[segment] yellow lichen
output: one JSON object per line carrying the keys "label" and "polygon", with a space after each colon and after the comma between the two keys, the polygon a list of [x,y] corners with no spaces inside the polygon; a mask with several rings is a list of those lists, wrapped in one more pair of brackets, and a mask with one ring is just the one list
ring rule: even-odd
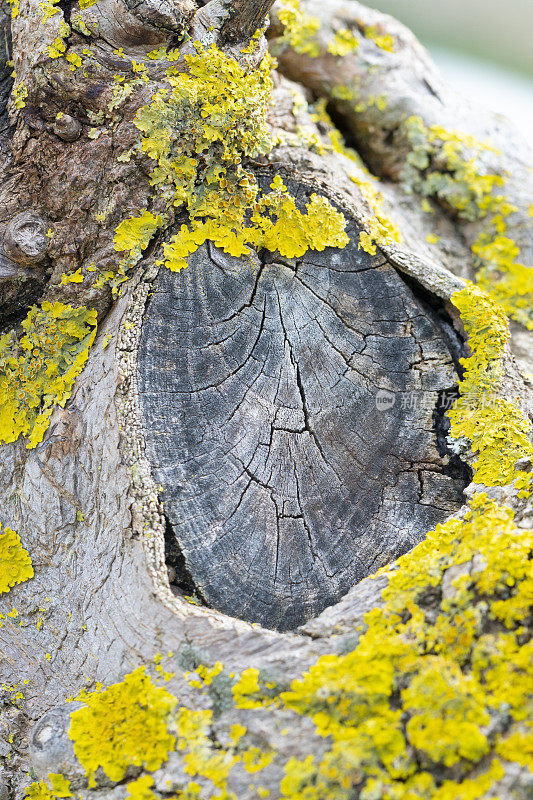
{"label": "yellow lichen", "polygon": [[175,748],[175,737],[169,731],[167,725],[169,717],[177,702],[176,698],[164,688],[154,684],[143,666],[125,676],[123,681],[103,690],[82,693],[78,698],[85,705],[71,714],[71,724],[69,732],[76,756],[86,771],[90,787],[95,785],[94,777],[99,766],[111,780],[118,781],[123,779],[129,766],[144,767],[151,771],[158,769],[168,758],[168,753]]}
{"label": "yellow lichen", "polygon": [[153,792],[151,788],[154,782],[152,777],[148,775],[144,775],[138,779],[127,784],[128,791],[127,798],[132,798],[132,800],[157,800],[157,795]]}
{"label": "yellow lichen", "polygon": [[[152,182],[172,206],[186,205],[189,220],[163,247],[166,266],[175,272],[185,267],[187,257],[208,240],[237,258],[248,254],[251,247],[275,250],[288,257],[301,255],[309,249],[322,250],[327,246],[344,247],[347,243],[344,217],[324,198],[312,195],[304,210],[300,210],[279,175],[272,183],[270,192],[262,194],[255,175],[243,166],[243,160],[269,153],[273,146],[266,122],[266,113],[272,90],[270,56],[265,56],[257,69],[248,72],[233,59],[213,46],[207,50],[197,43],[195,55],[186,56],[188,73],[167,74],[167,87],[156,94],[151,103],[138,111],[134,122],[143,133],[142,148],[157,164],[152,173]],[[142,224],[148,212],[144,212],[141,217],[124,221],[117,230],[114,247],[128,250],[129,243],[122,234],[125,225],[131,229]],[[150,214],[150,225],[157,228]]]}
{"label": "yellow lichen", "polygon": [[329,53],[335,56],[343,57],[352,53],[356,52],[359,47],[359,38],[349,29],[343,29],[336,32],[333,40],[329,42],[327,49]]}
{"label": "yellow lichen", "polygon": [[48,778],[48,783],[44,780],[32,783],[26,790],[25,797],[31,800],[59,800],[62,798],[68,798],[73,796],[70,790],[70,783],[63,775],[55,773],[49,773]]}
{"label": "yellow lichen", "polygon": [[67,285],[70,283],[82,283],[84,279],[83,273],[79,267],[75,272],[66,274],[64,273],[61,277],[60,281],[61,285]]}
{"label": "yellow lichen", "polygon": [[[292,761],[287,767],[284,794],[289,797],[348,797],[351,785],[348,775],[362,775],[380,785],[382,796],[411,797],[416,785],[419,798],[434,798],[436,788],[431,774],[420,772],[407,743],[430,764],[462,765],[457,781],[448,781],[441,797],[461,797],[462,777],[471,764],[479,763],[492,746],[501,749],[508,738],[487,726],[492,714],[498,715],[508,684],[500,673],[490,677],[488,653],[497,658],[499,650],[493,643],[494,633],[483,633],[483,625],[458,658],[455,637],[449,635],[467,611],[477,607],[481,616],[492,613],[493,624],[504,623],[515,649],[530,607],[523,586],[533,587],[533,533],[514,528],[512,511],[478,494],[464,520],[455,519],[436,528],[423,543],[398,561],[393,569],[385,568],[390,580],[384,593],[385,607],[371,612],[366,617],[367,630],[355,651],[345,656],[324,656],[281,697],[286,706],[312,716],[319,734],[333,736],[333,746],[321,763]],[[458,590],[452,605],[442,597],[436,607],[449,623],[438,631],[417,604],[424,591],[440,585],[445,572],[453,566],[474,561],[475,565]],[[530,652],[519,656],[507,647],[499,662],[514,670],[517,691],[506,699],[512,703],[512,713],[522,720],[532,699]],[[400,712],[391,709],[391,696],[402,685]],[[309,782],[318,786],[316,794],[302,794]],[[487,774],[482,772],[476,780],[486,786]],[[503,772],[497,763],[493,769],[501,776]]]}
{"label": "yellow lichen", "polygon": [[33,307],[22,322],[23,334],[19,341],[12,331],[0,337],[0,441],[8,443],[15,441],[21,434],[28,437],[27,448],[33,448],[41,441],[49,425],[50,417],[55,406],[63,407],[70,396],[75,379],[83,369],[96,334],[96,311],[46,301],[39,307]]}
{"label": "yellow lichen", "polygon": [[154,233],[161,227],[163,220],[160,215],[155,216],[146,209],[140,216],[127,218],[120,223],[115,231],[114,242],[115,249],[119,251],[129,251],[131,259],[138,259],[143,251],[147,246]]}
{"label": "yellow lichen", "polygon": [[[0,594],[8,592],[11,588],[17,584],[22,583],[30,579],[34,576],[34,572],[31,559],[29,554],[23,546],[17,533],[7,526],[3,531],[0,523]],[[14,616],[12,612],[7,616]]]}
{"label": "yellow lichen", "polygon": [[533,267],[520,263],[520,246],[506,235],[507,225],[506,219],[519,209],[497,192],[505,183],[506,175],[488,172],[482,159],[486,153],[499,154],[490,144],[458,131],[448,131],[441,126],[434,125],[427,127],[420,117],[412,117],[403,122],[403,128],[411,147],[403,172],[404,186],[410,191],[416,191],[425,199],[432,197],[438,200],[464,221],[484,220],[484,225],[472,248],[478,284],[505,308],[509,315],[527,327],[533,329]]}
{"label": "yellow lichen", "polygon": [[381,49],[388,52],[393,52],[395,48],[395,39],[391,34],[381,33],[377,27],[373,26],[365,26],[363,30],[365,38],[366,38],[372,41]]}
{"label": "yellow lichen", "polygon": [[212,712],[208,710],[196,711],[181,707],[176,718],[176,723],[178,735],[178,750],[184,753],[185,772],[193,778],[197,776],[207,778],[219,789],[224,789],[228,775],[236,761],[235,756],[229,751],[217,748],[209,736],[209,732],[212,721]]}
{"label": "yellow lichen", "polygon": [[21,109],[25,107],[25,101],[28,96],[28,91],[22,82],[16,83],[13,86],[12,92],[14,100],[14,104],[17,109]]}
{"label": "yellow lichen", "polygon": [[457,439],[466,438],[478,459],[474,462],[475,480],[488,486],[505,485],[518,478],[526,482],[521,488],[528,486],[530,475],[516,471],[515,464],[519,458],[533,456],[533,447],[530,440],[531,426],[514,401],[499,395],[502,376],[502,360],[509,335],[506,314],[492,299],[476,286],[469,284],[466,288],[454,294],[452,300],[459,310],[468,336],[472,355],[461,360],[465,373],[459,384],[460,396],[449,413],[451,423],[451,435]]}
{"label": "yellow lichen", "polygon": [[320,20],[308,14],[301,9],[299,0],[281,0],[278,16],[280,21],[284,27],[284,33],[278,43],[281,46],[288,45],[298,53],[312,57],[317,57],[320,53],[320,47],[316,39],[316,35],[321,26]]}

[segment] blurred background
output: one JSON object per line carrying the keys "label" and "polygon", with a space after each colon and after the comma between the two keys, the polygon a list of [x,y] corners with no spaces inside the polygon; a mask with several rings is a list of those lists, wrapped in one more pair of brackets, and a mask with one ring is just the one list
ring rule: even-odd
{"label": "blurred background", "polygon": [[428,48],[447,79],[463,94],[512,119],[529,141],[533,142],[533,0],[429,0],[365,0],[367,5],[393,15],[409,27]]}

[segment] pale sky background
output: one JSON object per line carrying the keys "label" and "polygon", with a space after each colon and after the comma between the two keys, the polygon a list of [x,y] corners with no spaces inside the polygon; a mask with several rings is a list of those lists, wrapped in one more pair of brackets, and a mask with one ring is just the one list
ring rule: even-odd
{"label": "pale sky background", "polygon": [[458,0],[366,0],[367,4],[393,15],[411,28],[430,51],[445,77],[458,91],[487,107],[504,114],[513,120],[528,140],[533,144],[533,0]]}

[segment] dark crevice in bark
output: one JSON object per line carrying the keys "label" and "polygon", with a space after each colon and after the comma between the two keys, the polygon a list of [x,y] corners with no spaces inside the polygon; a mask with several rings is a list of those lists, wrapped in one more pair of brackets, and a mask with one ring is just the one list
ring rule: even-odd
{"label": "dark crevice in bark", "polygon": [[74,4],[74,0],[59,0],[58,4],[57,4],[61,11],[63,15],[64,21],[70,26],[72,8]]}
{"label": "dark crevice in bark", "polygon": [[2,4],[0,8],[0,134],[5,134],[10,125],[7,109],[8,100],[13,86],[12,67],[6,63],[12,59],[12,48],[11,35],[10,14],[6,4]]}
{"label": "dark crevice in bark", "polygon": [[[344,115],[335,102],[331,101],[326,104],[326,110],[336,128],[342,136],[345,146],[357,152],[366,168],[374,175],[379,178],[391,178],[388,169],[383,167],[388,163],[386,153],[391,147],[400,124],[396,123],[388,130],[366,123],[362,123],[361,128],[356,134],[348,125]],[[378,139],[381,143],[378,153],[376,153]],[[315,100],[321,99],[323,95],[317,94]],[[372,139],[372,147],[367,143]],[[396,153],[395,162],[399,158]]]}
{"label": "dark crevice in bark", "polygon": [[451,478],[462,481],[465,487],[470,484],[473,478],[473,472],[470,466],[463,461],[458,455],[451,450],[448,439],[451,425],[447,413],[450,409],[453,402],[459,395],[457,387],[439,392],[439,399],[433,413],[433,421],[439,455],[443,457],[449,456],[449,460],[443,469],[443,473]]}
{"label": "dark crevice in bark", "polygon": [[23,276],[15,276],[11,274],[11,270],[7,271],[2,268],[2,257],[0,253],[0,332],[4,333],[13,330],[18,330],[21,322],[26,317],[31,306],[37,303],[42,295],[44,286],[50,274],[43,275],[42,270],[35,270],[35,275]]}
{"label": "dark crevice in bark", "polygon": [[193,598],[204,605],[208,605],[194,581],[187,567],[184,557],[170,523],[165,515],[165,560],[167,565],[169,581],[171,589],[176,589],[185,596]]}
{"label": "dark crevice in bark", "polygon": [[235,0],[230,4],[230,14],[220,30],[220,42],[243,42],[249,40],[254,34],[264,23],[270,10],[274,3],[274,0]]}
{"label": "dark crevice in bark", "polygon": [[[413,279],[408,276],[399,273],[416,297],[424,312],[434,323],[438,328],[449,351],[459,378],[461,380],[465,371],[459,359],[468,355],[465,340],[455,327],[452,319],[446,309],[443,301],[423,287]],[[472,469],[451,449],[448,439],[451,425],[447,413],[451,408],[454,402],[459,396],[458,385],[439,391],[437,403],[433,412],[433,422],[438,453],[443,458],[448,457],[449,462],[443,466],[442,472],[449,477],[463,482],[465,487],[472,481],[473,475]]]}

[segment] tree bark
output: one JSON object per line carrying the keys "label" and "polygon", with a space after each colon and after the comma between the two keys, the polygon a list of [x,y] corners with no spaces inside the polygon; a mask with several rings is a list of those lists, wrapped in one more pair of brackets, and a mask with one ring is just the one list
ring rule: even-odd
{"label": "tree bark", "polygon": [[[533,258],[529,152],[509,124],[451,93],[412,34],[392,19],[350,0],[302,1],[299,9],[318,24],[292,35],[281,4],[275,4],[266,38],[278,61],[266,123],[275,146],[244,159],[265,196],[279,175],[302,215],[317,194],[346,220],[347,245],[322,247],[294,257],[264,248],[234,257],[209,240],[188,257],[187,270],[175,273],[163,266],[170,240],[194,217],[153,180],[154,158],[140,140],[137,114],[157,96],[167,99],[175,78],[190,70],[193,57],[215,45],[248,75],[258,69],[267,47],[263,36],[253,38],[272,2],[133,3],[111,0],[46,7],[35,0],[22,0],[11,16],[15,90],[5,69],[0,78],[1,227],[0,306],[2,332],[21,340],[30,306],[51,303],[96,311],[97,335],[67,402],[56,404],[44,435],[33,448],[24,435],[0,446],[1,526],[17,532],[33,563],[34,576],[0,595],[0,700],[0,798],[23,798],[31,783],[62,773],[78,797],[123,799],[138,778],[150,775],[153,797],[302,798],[386,797],[385,767],[380,763],[382,790],[360,753],[340,755],[340,777],[328,759],[336,732],[317,736],[318,705],[303,714],[282,695],[323,656],[355,657],[353,672],[364,685],[357,661],[361,637],[388,602],[386,588],[405,562],[395,562],[451,516],[468,521],[469,502],[479,490],[514,513],[516,531],[525,534],[533,516],[531,501],[511,481],[471,484],[475,454],[466,441],[452,444],[447,416],[469,354],[467,334],[454,298],[476,274],[475,246],[484,230],[484,217],[468,219],[448,198],[406,186],[404,169],[413,148],[404,124],[410,118],[494,144],[476,151],[478,174],[505,176],[505,198],[512,207],[505,236],[518,241],[525,265]],[[196,774],[179,746],[157,767],[132,762],[118,780],[100,767],[92,787],[69,737],[73,696],[117,683],[141,665],[159,679],[162,663],[179,708],[213,711],[208,753],[226,755],[236,726],[243,726],[248,757],[269,756],[256,773],[240,755],[223,786],[200,769]],[[483,729],[487,750],[455,761],[424,756],[412,741],[404,749],[414,766],[398,782],[428,775],[436,792],[447,781],[458,785],[456,797],[498,757],[504,773],[478,795],[525,799],[532,783],[527,761],[500,755],[498,740],[511,730],[511,713],[492,709]],[[528,311],[520,299],[509,345],[501,359],[499,397],[517,399],[525,420],[531,418],[531,332],[522,324]],[[439,613],[454,602],[456,563],[419,587],[419,611],[439,629]],[[120,224],[146,213],[160,220],[127,265],[115,241]],[[249,667],[258,670],[267,701],[238,705],[231,687]],[[476,637],[502,633],[483,597],[471,595]],[[330,765],[299,786],[286,783],[293,763],[307,763]],[[377,219],[402,233],[361,247]],[[387,709],[397,715],[412,674],[386,698]],[[330,41],[345,30],[360,42],[339,56]],[[531,616],[509,629],[524,648],[531,636]],[[316,689],[317,702],[348,692],[332,682]],[[422,173],[448,170],[432,151]],[[466,657],[457,669],[468,683],[473,666]],[[205,682],[202,669],[221,663],[223,670]],[[395,611],[405,625],[414,608]],[[356,100],[338,88],[357,85]],[[169,729],[176,733],[176,708]]]}

